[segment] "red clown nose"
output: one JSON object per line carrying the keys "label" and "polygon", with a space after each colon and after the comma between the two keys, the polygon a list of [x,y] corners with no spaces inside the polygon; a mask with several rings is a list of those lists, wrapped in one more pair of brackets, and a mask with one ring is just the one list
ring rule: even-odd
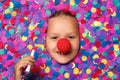
{"label": "red clown nose", "polygon": [[65,38],[60,38],[62,39],[59,39],[57,43],[57,47],[59,51],[65,53],[69,52],[71,48],[71,44],[69,40]]}

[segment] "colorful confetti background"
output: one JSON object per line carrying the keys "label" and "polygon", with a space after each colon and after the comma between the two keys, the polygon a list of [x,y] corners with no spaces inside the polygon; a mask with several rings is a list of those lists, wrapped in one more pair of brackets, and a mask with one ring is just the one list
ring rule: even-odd
{"label": "colorful confetti background", "polygon": [[[40,76],[49,75],[49,77],[45,77],[41,80],[69,80],[67,79],[74,80],[120,80],[120,0],[0,0],[0,80],[14,80],[14,67],[15,63],[19,60],[22,55],[29,55],[33,47],[37,47],[37,49],[35,55],[35,59],[42,62],[41,67],[40,65],[41,72]],[[45,33],[45,31],[47,27],[47,20],[50,15],[56,11],[57,10],[62,10],[69,11],[73,14],[75,14],[77,19],[78,19],[80,26],[80,38],[81,38],[80,42],[81,50],[79,51],[80,55],[72,62],[65,67],[58,64],[48,58],[46,58],[47,55],[43,53],[44,49]],[[54,69],[51,68],[54,66]],[[51,77],[52,79],[49,78]]]}

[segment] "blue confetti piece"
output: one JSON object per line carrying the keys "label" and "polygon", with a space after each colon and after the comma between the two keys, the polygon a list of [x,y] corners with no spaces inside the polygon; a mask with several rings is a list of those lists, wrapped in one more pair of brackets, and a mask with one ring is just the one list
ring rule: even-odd
{"label": "blue confetti piece", "polygon": [[54,4],[56,5],[60,4],[60,0],[55,0]]}
{"label": "blue confetti piece", "polygon": [[12,56],[10,55],[8,55],[7,59],[10,60],[12,59]]}
{"label": "blue confetti piece", "polygon": [[6,14],[5,15],[5,19],[10,19],[12,17],[10,13]]}

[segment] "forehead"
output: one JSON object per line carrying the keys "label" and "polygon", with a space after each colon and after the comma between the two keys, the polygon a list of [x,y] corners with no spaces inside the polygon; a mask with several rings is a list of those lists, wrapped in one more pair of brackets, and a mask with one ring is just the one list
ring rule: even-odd
{"label": "forehead", "polygon": [[66,29],[68,33],[69,32],[75,30],[76,33],[76,31],[79,32],[78,29],[79,31],[78,23],[76,19],[76,18],[69,16],[58,16],[56,17],[50,18],[48,22],[48,27],[47,31],[50,32],[48,31],[52,32],[50,31],[56,32],[63,31],[67,32],[65,31]]}
{"label": "forehead", "polygon": [[75,25],[73,26],[78,26],[78,22],[75,17],[68,16],[64,15],[61,15],[53,17],[48,20],[48,27],[52,25],[58,25],[56,26],[61,25],[65,25],[63,24],[68,25],[73,25],[71,26]]}

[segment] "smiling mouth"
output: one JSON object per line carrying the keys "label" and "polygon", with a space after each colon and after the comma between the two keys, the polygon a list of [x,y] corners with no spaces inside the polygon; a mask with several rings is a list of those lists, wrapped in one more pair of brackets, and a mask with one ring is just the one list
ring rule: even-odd
{"label": "smiling mouth", "polygon": [[62,52],[56,51],[56,53],[62,55],[66,55],[72,53],[70,51],[68,52]]}

